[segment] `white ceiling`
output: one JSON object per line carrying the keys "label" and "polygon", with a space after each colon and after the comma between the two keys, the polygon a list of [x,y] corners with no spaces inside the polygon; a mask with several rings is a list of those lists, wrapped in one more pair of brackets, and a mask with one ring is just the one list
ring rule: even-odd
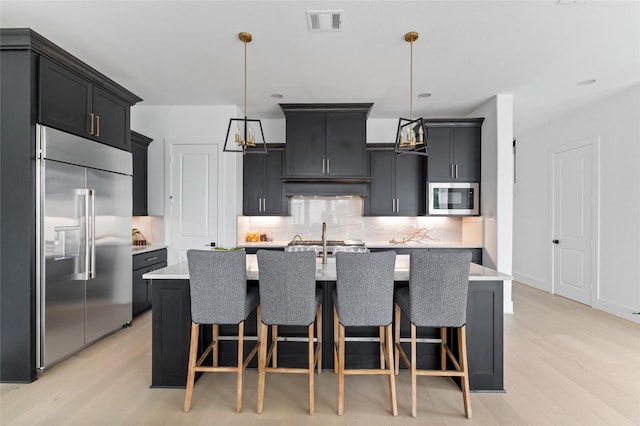
{"label": "white ceiling", "polygon": [[[0,1],[0,26],[5,27],[30,27],[144,99],[143,105],[240,105],[243,101],[243,47],[237,36],[241,30],[253,33],[253,42],[248,45],[248,116],[255,118],[282,118],[278,103],[353,102],[374,102],[370,118],[395,118],[409,115],[409,44],[404,41],[404,33],[417,30],[421,37],[414,44],[414,116],[435,117],[455,117],[467,114],[497,93],[514,94],[514,135],[558,116],[640,83],[640,1],[581,1],[561,0],[511,1],[278,1],[56,1]],[[343,31],[314,33],[307,31],[306,10],[344,10]],[[594,85],[578,86],[578,81],[597,79]],[[431,98],[417,99],[417,93],[432,92]],[[269,97],[273,92],[284,94],[283,100]]]}

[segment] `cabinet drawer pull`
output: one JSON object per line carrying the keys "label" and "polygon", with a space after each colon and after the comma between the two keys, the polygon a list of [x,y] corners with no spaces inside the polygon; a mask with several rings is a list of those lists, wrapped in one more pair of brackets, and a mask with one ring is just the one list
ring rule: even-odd
{"label": "cabinet drawer pull", "polygon": [[92,135],[94,134],[94,114],[92,113],[90,113],[90,129],[89,134]]}
{"label": "cabinet drawer pull", "polygon": [[322,172],[324,175],[325,171],[325,160],[323,157],[322,162]]}
{"label": "cabinet drawer pull", "polygon": [[330,159],[328,158],[326,159],[327,169],[327,174],[330,174]]}
{"label": "cabinet drawer pull", "polygon": [[458,164],[455,164],[455,178],[457,179],[459,177],[458,174]]}
{"label": "cabinet drawer pull", "polygon": [[100,116],[98,115],[96,115],[96,136],[100,136]]}
{"label": "cabinet drawer pull", "polygon": [[145,259],[147,262],[152,261],[158,259],[158,258],[159,257],[156,256],[152,257]]}

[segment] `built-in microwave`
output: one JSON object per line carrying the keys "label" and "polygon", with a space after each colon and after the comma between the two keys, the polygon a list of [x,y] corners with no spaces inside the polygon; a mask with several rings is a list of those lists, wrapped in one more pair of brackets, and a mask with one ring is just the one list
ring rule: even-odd
{"label": "built-in microwave", "polygon": [[466,216],[479,215],[479,183],[447,182],[439,183],[429,182],[427,198],[428,202],[428,215],[464,215]]}

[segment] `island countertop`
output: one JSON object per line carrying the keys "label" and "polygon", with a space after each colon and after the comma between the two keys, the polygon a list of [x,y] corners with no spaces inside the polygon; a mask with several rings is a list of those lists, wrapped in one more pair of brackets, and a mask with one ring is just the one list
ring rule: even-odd
{"label": "island countertop", "polygon": [[[161,280],[188,280],[189,276],[188,265],[186,261],[176,264],[144,274],[142,279]],[[497,271],[477,264],[471,263],[469,277],[469,281],[496,281],[513,280],[512,276]],[[322,265],[320,257],[316,259],[316,281],[336,281],[336,266],[334,257],[327,258],[327,264]],[[395,281],[409,281],[409,255],[397,255],[394,276]],[[252,254],[247,254],[247,280],[258,280],[259,274],[257,260],[257,256]]]}

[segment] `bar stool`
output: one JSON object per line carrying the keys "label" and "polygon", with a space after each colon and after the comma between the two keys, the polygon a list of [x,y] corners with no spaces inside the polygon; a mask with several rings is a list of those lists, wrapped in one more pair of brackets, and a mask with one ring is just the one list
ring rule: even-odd
{"label": "bar stool", "polygon": [[[244,250],[225,251],[203,250],[188,250],[187,255],[190,278],[191,317],[192,321],[187,383],[184,407],[185,413],[190,410],[196,372],[237,372],[236,411],[240,413],[242,406],[242,389],[243,371],[257,352],[260,336],[258,331],[258,341],[244,360],[243,356],[245,319],[255,310],[258,324],[260,320],[259,292],[257,288],[247,288],[246,275],[246,254]],[[218,365],[219,335],[220,324],[238,324],[237,349],[237,363],[235,367]],[[203,324],[213,324],[212,341],[198,359],[198,347],[200,327]],[[210,353],[213,358],[212,365],[208,366],[202,364]]]}
{"label": "bar stool", "polygon": [[[344,376],[358,374],[377,374],[388,375],[391,409],[393,415],[397,416],[397,404],[395,383],[392,330],[394,274],[396,253],[392,251],[371,253],[356,253],[338,252],[336,256],[336,267],[337,277],[336,290],[333,294],[334,310],[334,365],[337,365],[337,372],[339,376],[338,395],[338,414],[342,415],[344,411]],[[345,369],[345,341],[360,339],[345,337],[345,327],[357,327],[360,326],[379,326],[379,337],[373,338],[380,341],[380,369]]]}
{"label": "bar stool", "polygon": [[[257,412],[262,413],[263,408],[266,373],[295,373],[308,374],[309,382],[309,414],[314,414],[314,369],[317,364],[318,375],[321,371],[322,335],[322,308],[323,290],[316,287],[316,259],[315,252],[285,252],[258,250],[257,255],[259,271],[259,287],[261,303],[261,311],[260,334],[265,337],[261,340],[258,359],[259,376],[258,385]],[[287,341],[308,341],[308,368],[287,368],[277,367],[277,348],[279,339]],[[278,338],[278,325],[299,326],[308,326],[307,337],[294,337]],[[272,342],[269,349],[267,343],[268,325],[272,328]],[[317,327],[317,338],[314,340],[314,320]],[[272,360],[272,367],[267,366]]]}
{"label": "bar stool", "polygon": [[[412,395],[412,416],[417,417],[417,404],[416,385],[417,375],[434,376],[449,376],[460,377],[466,418],[471,418],[466,340],[466,326],[467,298],[471,253],[467,251],[453,252],[444,252],[421,250],[413,250],[410,259],[410,278],[408,287],[398,288],[394,293],[395,309],[395,371],[399,374],[399,355],[411,371]],[[441,339],[423,339],[422,343],[439,343],[441,348],[440,370],[418,370],[416,366],[417,327],[439,327]],[[459,356],[457,360],[447,342],[447,327],[457,328],[457,335]],[[411,339],[403,339],[400,335],[400,312],[405,313],[411,324]],[[407,357],[399,342],[407,340],[411,342],[411,362]],[[454,370],[447,369],[447,357],[456,369]]]}

